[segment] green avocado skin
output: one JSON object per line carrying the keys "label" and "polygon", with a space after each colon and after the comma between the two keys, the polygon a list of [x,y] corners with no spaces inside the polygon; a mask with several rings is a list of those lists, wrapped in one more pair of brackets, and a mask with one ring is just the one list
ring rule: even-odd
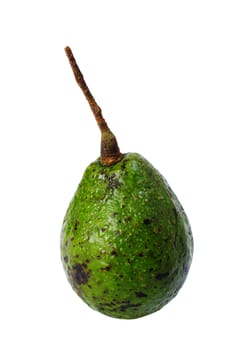
{"label": "green avocado skin", "polygon": [[162,175],[145,159],[137,153],[126,153],[119,162],[111,166],[102,166],[99,159],[89,165],[86,170],[66,213],[61,231],[61,253],[62,261],[66,275],[74,291],[92,308],[106,315],[117,318],[128,319],[138,318],[152,313],[160,309],[175,297],[185,280],[191,264],[193,252],[193,242],[191,230],[187,217],[179,201]]}

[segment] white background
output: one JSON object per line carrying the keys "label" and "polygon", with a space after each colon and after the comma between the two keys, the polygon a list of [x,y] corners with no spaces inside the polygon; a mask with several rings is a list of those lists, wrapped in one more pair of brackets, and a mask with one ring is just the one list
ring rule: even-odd
{"label": "white background", "polygon": [[[231,349],[231,317],[232,307],[231,264],[232,227],[231,223],[232,191],[231,149],[232,81],[232,1],[197,0],[193,1],[147,1],[60,0],[52,1],[2,0],[0,7],[0,34],[1,38],[0,73],[0,150],[1,154],[0,207],[1,220],[0,261],[0,348],[5,349],[133,349]],[[176,298],[162,310],[150,316],[131,321],[112,319],[93,311],[76,296],[66,280],[60,260],[59,242],[61,225],[66,209],[87,165],[98,157],[100,134],[85,99],[76,84],[63,49],[66,45],[70,45],[89,85],[119,143],[122,152],[140,152],[164,175],[184,206],[191,222],[195,244],[194,260],[186,283]]]}

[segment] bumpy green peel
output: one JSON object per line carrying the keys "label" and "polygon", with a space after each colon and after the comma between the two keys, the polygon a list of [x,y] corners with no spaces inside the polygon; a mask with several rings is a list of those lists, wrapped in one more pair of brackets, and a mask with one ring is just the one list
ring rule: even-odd
{"label": "bumpy green peel", "polygon": [[63,265],[68,279],[74,290],[90,307],[112,317],[130,319],[141,317],[157,311],[175,297],[185,280],[191,263],[193,250],[193,242],[190,226],[185,213],[177,198],[162,175],[146,160],[137,153],[126,153],[119,162],[110,166],[103,166],[99,159],[88,166],[67,211],[62,228],[61,241],[61,253]]}

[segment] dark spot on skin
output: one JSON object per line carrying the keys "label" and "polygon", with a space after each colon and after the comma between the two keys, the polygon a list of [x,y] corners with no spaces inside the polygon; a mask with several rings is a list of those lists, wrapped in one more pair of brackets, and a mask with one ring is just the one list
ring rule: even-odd
{"label": "dark spot on skin", "polygon": [[68,255],[67,257],[66,255],[63,259],[65,263],[68,263],[69,259]]}
{"label": "dark spot on skin", "polygon": [[176,268],[174,272],[174,275],[177,275],[178,272],[178,268]]}
{"label": "dark spot on skin", "polygon": [[176,268],[173,273],[173,278],[174,280],[177,275],[178,273],[178,268]]}
{"label": "dark spot on skin", "polygon": [[113,301],[109,303],[100,303],[98,304],[102,307],[104,307],[107,306],[105,307],[109,306],[107,307],[111,306],[115,306],[116,305]]}
{"label": "dark spot on skin", "polygon": [[91,271],[87,270],[86,269],[87,265],[85,264],[80,264],[78,263],[72,267],[71,273],[73,281],[78,285],[85,284],[87,285],[90,274]]}
{"label": "dark spot on skin", "polygon": [[126,161],[122,162],[121,167],[122,170],[125,170],[126,166],[126,162],[124,162]]}
{"label": "dark spot on skin", "polygon": [[140,298],[147,297],[147,294],[144,293],[139,291],[140,292],[135,292],[136,297]]}
{"label": "dark spot on skin", "polygon": [[113,174],[109,176],[108,179],[108,184],[107,188],[110,189],[115,190],[115,189],[120,187],[121,185],[121,184],[118,179],[117,179],[115,174]]}
{"label": "dark spot on skin", "polygon": [[161,273],[157,275],[156,276],[157,281],[158,280],[162,280],[169,276],[169,273],[167,272],[165,273]]}
{"label": "dark spot on skin", "polygon": [[116,250],[113,250],[111,253],[112,256],[118,256],[118,254]]}
{"label": "dark spot on skin", "polygon": [[174,206],[173,210],[175,218],[178,219],[178,213],[176,208]]}
{"label": "dark spot on skin", "polygon": [[149,225],[151,223],[150,219],[147,219],[147,218],[143,220],[143,222],[145,225]]}
{"label": "dark spot on skin", "polygon": [[107,265],[106,267],[99,269],[102,271],[110,271],[112,269],[112,265]]}
{"label": "dark spot on skin", "polygon": [[74,230],[77,230],[79,223],[78,219],[77,221],[76,219],[74,225]]}
{"label": "dark spot on skin", "polygon": [[174,246],[176,250],[177,248],[177,234],[175,231],[174,238]]}
{"label": "dark spot on skin", "polygon": [[119,310],[123,312],[125,311],[129,308],[131,308],[138,307],[142,305],[141,303],[134,304],[129,302],[130,301],[127,301],[122,304],[121,305],[119,309],[121,309]]}
{"label": "dark spot on skin", "polygon": [[185,264],[183,267],[183,272],[184,270],[185,275],[187,275],[189,270],[189,265]]}

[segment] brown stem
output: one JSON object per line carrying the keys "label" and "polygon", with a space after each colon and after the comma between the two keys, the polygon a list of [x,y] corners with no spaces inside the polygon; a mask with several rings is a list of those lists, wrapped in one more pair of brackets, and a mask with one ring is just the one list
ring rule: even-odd
{"label": "brown stem", "polygon": [[103,118],[101,109],[96,102],[87,85],[70,48],[66,46],[65,51],[74,74],[77,83],[81,89],[85,96],[87,100],[94,115],[101,132],[102,137],[101,140],[101,163],[104,165],[112,165],[116,163],[120,160],[122,156],[119,149],[116,138],[115,137],[109,128],[104,118]]}

